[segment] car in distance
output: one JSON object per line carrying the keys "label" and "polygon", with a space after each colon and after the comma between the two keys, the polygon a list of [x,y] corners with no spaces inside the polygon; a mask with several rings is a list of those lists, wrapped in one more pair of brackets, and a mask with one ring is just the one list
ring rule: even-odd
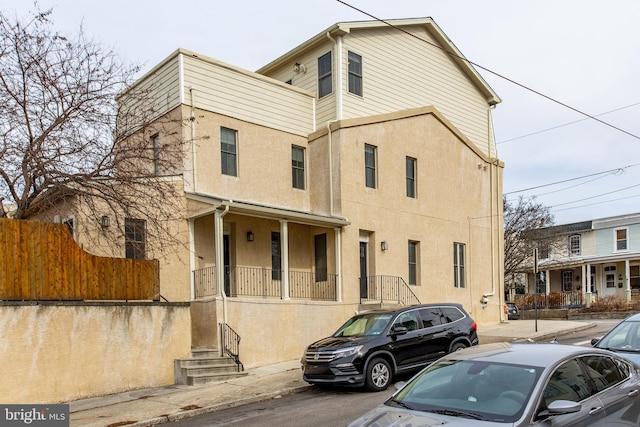
{"label": "car in distance", "polygon": [[416,371],[444,355],[458,350],[478,344],[477,327],[474,321],[459,303],[417,305],[396,309],[378,309],[355,315],[340,327],[333,335],[315,342],[307,347],[302,358],[303,380],[311,384],[321,385],[328,384],[350,386],[363,386],[372,391],[380,391],[386,389],[395,375],[406,372]]}
{"label": "car in distance", "polygon": [[595,338],[591,340],[591,344],[595,347],[605,349],[619,353],[633,362],[640,367],[640,314],[635,314],[625,319],[614,327],[602,338]]}
{"label": "car in distance", "polygon": [[508,320],[518,320],[520,317],[520,311],[516,304],[513,302],[506,302],[505,304],[506,308],[506,312]]}
{"label": "car in distance", "polygon": [[504,427],[538,426],[543,427],[607,425],[626,426],[640,426],[640,375],[631,362],[615,353],[604,350],[570,345],[503,342],[481,345],[446,355],[416,375],[385,402],[351,423],[348,427],[381,426],[399,427],[444,425],[448,427]]}

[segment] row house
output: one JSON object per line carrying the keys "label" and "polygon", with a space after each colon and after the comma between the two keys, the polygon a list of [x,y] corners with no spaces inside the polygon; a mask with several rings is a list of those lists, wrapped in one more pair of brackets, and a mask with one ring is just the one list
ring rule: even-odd
{"label": "row house", "polygon": [[[504,164],[497,157],[491,111],[501,100],[431,18],[337,23],[256,71],[252,72],[185,49],[175,51],[138,80],[130,90],[149,88],[161,118],[171,116],[186,124],[167,130],[145,131],[151,148],[170,144],[177,138],[185,142],[180,168],[165,169],[160,158],[148,167],[181,189],[180,211],[171,225],[183,244],[160,260],[160,285],[163,299],[192,302],[192,347],[220,346],[220,328],[241,337],[240,357],[246,368],[299,358],[305,345],[332,332],[353,313],[379,304],[409,304],[448,301],[461,303],[478,322],[499,322],[503,315],[502,240],[502,180]],[[145,256],[135,249],[155,244],[145,241],[145,218],[130,218],[123,246],[133,249],[121,256]],[[88,219],[76,218],[74,233],[85,249],[98,252]]]}

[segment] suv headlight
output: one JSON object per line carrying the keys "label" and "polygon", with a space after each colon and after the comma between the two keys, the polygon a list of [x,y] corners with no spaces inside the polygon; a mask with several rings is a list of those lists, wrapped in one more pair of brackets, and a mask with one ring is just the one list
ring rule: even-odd
{"label": "suv headlight", "polygon": [[349,347],[335,351],[333,359],[337,359],[347,357],[357,353],[361,350],[363,346],[359,345],[360,346]]}

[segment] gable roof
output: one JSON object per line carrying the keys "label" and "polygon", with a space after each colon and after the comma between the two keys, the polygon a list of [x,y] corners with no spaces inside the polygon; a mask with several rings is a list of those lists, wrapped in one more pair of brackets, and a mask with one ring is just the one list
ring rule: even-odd
{"label": "gable roof", "polygon": [[[279,67],[292,61],[302,53],[328,41],[328,36],[333,37],[342,36],[348,34],[353,30],[372,29],[393,27],[397,28],[415,26],[422,26],[438,42],[440,46],[452,59],[485,97],[489,105],[495,105],[501,102],[500,98],[440,28],[431,17],[422,18],[397,19],[381,21],[358,21],[337,23],[323,31],[266,65],[257,70],[256,73],[267,74]],[[429,41],[424,42],[432,45]]]}

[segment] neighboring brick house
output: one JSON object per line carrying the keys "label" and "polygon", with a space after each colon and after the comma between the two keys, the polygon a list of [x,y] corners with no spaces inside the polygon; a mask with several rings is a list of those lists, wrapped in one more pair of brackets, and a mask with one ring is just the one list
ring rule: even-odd
{"label": "neighboring brick house", "polygon": [[[376,21],[337,23],[254,73],[180,48],[138,80],[134,87],[154,87],[154,100],[164,113],[187,120],[188,125],[147,136],[151,147],[178,137],[191,142],[185,152],[182,170],[172,171],[169,181],[184,188],[183,212],[173,226],[185,245],[161,260],[161,296],[171,301],[192,301],[193,347],[218,346],[218,324],[228,324],[242,337],[241,360],[249,367],[298,358],[306,344],[329,333],[369,302],[402,303],[449,301],[461,303],[479,323],[503,320],[503,278],[502,163],[497,157],[490,111],[501,101],[431,18],[391,20],[393,27]],[[77,240],[88,250],[99,252],[90,238],[94,222],[75,216],[74,231]],[[144,238],[144,218],[138,218],[132,229],[139,227]],[[156,173],[164,173],[156,163]]]}
{"label": "neighboring brick house", "polygon": [[[623,301],[631,301],[631,295],[640,292],[640,213],[635,213],[542,228],[532,233],[532,240],[538,244],[539,269],[542,273],[538,286],[538,293],[562,292],[568,296],[573,294],[572,305],[590,305],[596,298],[607,297],[615,297]],[[534,274],[529,273],[527,279],[527,294],[536,292]]]}

